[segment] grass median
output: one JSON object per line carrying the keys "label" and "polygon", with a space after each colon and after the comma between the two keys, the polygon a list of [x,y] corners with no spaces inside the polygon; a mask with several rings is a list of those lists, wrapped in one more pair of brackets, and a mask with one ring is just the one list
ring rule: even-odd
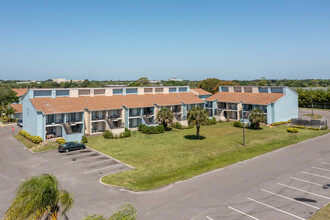
{"label": "grass median", "polygon": [[329,220],[330,218],[330,204],[329,204],[323,208],[310,218],[308,219],[311,220]]}
{"label": "grass median", "polygon": [[259,130],[246,129],[246,147],[242,146],[242,128],[233,127],[233,122],[227,122],[201,128],[201,135],[205,137],[203,140],[195,140],[190,138],[195,134],[196,130],[192,129],[180,130],[174,129],[163,134],[151,135],[143,134],[140,132],[133,132],[131,138],[117,139],[105,139],[101,136],[88,137],[88,146],[120,160],[135,167],[136,169],[103,177],[102,181],[109,184],[127,187],[135,191],[149,190],[163,186],[180,180],[184,180],[208,171],[219,168],[244,160],[311,138],[330,132],[330,130],[321,131],[317,131],[302,129],[296,134],[287,133],[287,125],[278,126],[271,128],[264,126]]}
{"label": "grass median", "polygon": [[33,151],[34,152],[40,152],[44,151],[53,150],[57,149],[58,145],[58,143],[56,142],[52,142],[45,144],[47,145],[42,145],[38,147],[38,144],[36,144],[32,142],[26,138],[18,134],[14,136],[14,137],[28,148],[28,149]]}

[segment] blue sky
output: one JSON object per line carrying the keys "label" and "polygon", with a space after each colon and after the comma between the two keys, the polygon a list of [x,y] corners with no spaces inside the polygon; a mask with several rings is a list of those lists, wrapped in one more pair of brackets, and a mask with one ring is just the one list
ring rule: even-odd
{"label": "blue sky", "polygon": [[123,0],[111,1],[57,0],[51,1],[47,0],[33,1],[0,0],[0,79],[23,79],[44,80],[50,78],[113,80],[136,79],[143,76],[153,79],[167,79],[173,77],[193,80],[214,77],[226,80],[237,79],[257,79],[263,77],[270,79],[292,78],[330,78],[330,0],[324,0],[282,0],[271,1],[265,0],[202,0],[198,1],[170,0]]}

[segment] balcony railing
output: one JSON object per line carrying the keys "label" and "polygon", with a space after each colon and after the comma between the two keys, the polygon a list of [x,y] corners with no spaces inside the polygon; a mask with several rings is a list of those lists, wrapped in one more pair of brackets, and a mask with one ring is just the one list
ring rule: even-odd
{"label": "balcony railing", "polygon": [[69,123],[82,122],[82,118],[70,118],[72,119],[68,119],[67,122]]}
{"label": "balcony railing", "polygon": [[92,116],[92,120],[105,120],[105,116],[94,116],[96,115]]}

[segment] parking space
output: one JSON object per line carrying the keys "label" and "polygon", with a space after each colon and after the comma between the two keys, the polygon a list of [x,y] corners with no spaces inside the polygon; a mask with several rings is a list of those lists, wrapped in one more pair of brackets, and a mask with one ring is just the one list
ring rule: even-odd
{"label": "parking space", "polygon": [[260,186],[257,190],[249,192],[247,196],[238,199],[234,202],[228,202],[226,207],[218,208],[214,208],[210,210],[204,219],[211,220],[229,219],[232,220],[252,219],[257,220],[268,219],[283,219],[287,220],[296,219],[304,220],[309,218],[316,212],[330,202],[330,162],[326,161],[316,161],[310,166],[298,172],[295,172],[294,175],[272,182]]}
{"label": "parking space", "polygon": [[128,170],[134,168],[122,162],[108,156],[102,153],[89,148],[81,150],[71,151],[67,153],[60,153],[53,151],[57,154],[57,158],[60,159],[70,167],[75,167],[78,171],[84,175],[92,175],[100,177],[106,175],[120,172]]}

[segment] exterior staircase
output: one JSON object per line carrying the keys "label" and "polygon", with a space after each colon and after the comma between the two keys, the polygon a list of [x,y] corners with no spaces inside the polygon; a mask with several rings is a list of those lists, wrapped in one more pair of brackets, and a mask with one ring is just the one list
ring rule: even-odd
{"label": "exterior staircase", "polygon": [[64,131],[65,129],[66,134],[73,134],[71,127],[68,123],[64,123],[63,125],[64,127]]}
{"label": "exterior staircase", "polygon": [[106,119],[107,122],[109,127],[111,128],[109,129],[114,129],[115,127],[115,126],[112,120],[110,119]]}
{"label": "exterior staircase", "polygon": [[146,123],[147,124],[151,124],[150,119],[149,121],[149,117],[148,119],[146,115],[143,115],[143,118]]}

